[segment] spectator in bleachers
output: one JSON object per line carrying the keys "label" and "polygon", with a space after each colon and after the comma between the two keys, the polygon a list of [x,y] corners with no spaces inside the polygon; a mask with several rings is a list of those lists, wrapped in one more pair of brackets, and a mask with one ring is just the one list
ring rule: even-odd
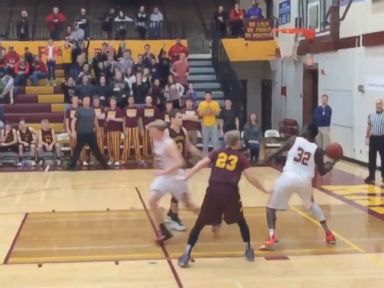
{"label": "spectator in bleachers", "polygon": [[247,11],[245,16],[249,19],[256,19],[263,18],[262,11],[262,10],[259,6],[256,0],[252,0],[251,2],[251,6]]}
{"label": "spectator in bleachers", "polygon": [[2,45],[1,40],[0,43],[0,63],[3,63],[4,58],[7,52],[5,47],[3,46]]}
{"label": "spectator in bleachers", "polygon": [[140,104],[144,104],[145,100],[145,98],[149,93],[151,86],[150,80],[146,75],[145,77],[143,72],[138,71],[135,76],[136,76],[136,80],[132,85],[132,91],[131,95],[133,95],[135,100],[135,103]]}
{"label": "spectator in bleachers", "polygon": [[47,86],[51,85],[56,86],[55,80],[56,78],[55,73],[56,67],[56,63],[58,56],[59,51],[57,47],[54,44],[53,40],[49,38],[48,45],[45,49],[46,63],[48,74],[47,78],[48,78]]}
{"label": "spectator in bleachers", "polygon": [[124,80],[122,72],[116,68],[114,80],[113,79],[112,83],[113,97],[114,95],[116,102],[117,100],[117,106],[120,108],[124,108],[127,104],[127,99],[130,94],[129,87],[128,85]]}
{"label": "spectator in bleachers", "polygon": [[173,104],[172,102],[166,102],[165,107],[165,111],[162,113],[161,114],[163,119],[161,120],[164,120],[168,125],[168,127],[171,123],[170,118],[170,114],[173,109],[174,109]]}
{"label": "spectator in bleachers", "polygon": [[113,28],[114,20],[116,16],[116,12],[114,8],[111,8],[104,16],[102,20],[103,21],[102,25],[102,29],[104,36],[105,39],[111,40],[113,38],[112,31],[113,33]]}
{"label": "spectator in bleachers", "polygon": [[19,54],[15,51],[13,46],[11,46],[8,48],[8,52],[9,53],[5,54],[4,59],[5,71],[11,75],[14,76],[14,69],[16,64],[19,60],[20,58]]}
{"label": "spectator in bleachers", "polygon": [[11,105],[15,104],[14,103],[14,92],[15,90],[14,79],[10,73],[6,73],[1,79],[1,85],[2,91],[0,95],[0,99],[2,99],[7,95],[9,94],[10,104]]}
{"label": "spectator in bleachers", "polygon": [[73,43],[72,45],[69,41],[65,41],[63,46],[62,53],[62,64],[64,72],[64,75],[65,79],[66,79],[71,76],[72,60],[72,53]]}
{"label": "spectator in bleachers", "polygon": [[185,95],[186,100],[190,99],[194,108],[196,107],[197,94],[194,88],[194,87],[193,83],[189,83],[188,85],[188,89],[185,94]]}
{"label": "spectator in bleachers", "polygon": [[0,131],[0,152],[12,152],[17,153],[18,151],[18,147],[17,140],[18,142],[17,136],[16,129],[12,128],[12,127],[9,123],[5,123],[4,127]]}
{"label": "spectator in bleachers", "polygon": [[221,38],[223,38],[227,36],[227,30],[228,14],[224,11],[224,7],[223,6],[219,6],[217,11],[214,14],[213,19],[217,35]]}
{"label": "spectator in bleachers", "polygon": [[[24,57],[27,62],[31,67],[33,63],[35,59],[35,58],[31,51],[30,53],[29,47],[25,47],[24,50]],[[32,72],[34,71],[29,71]]]}
{"label": "spectator in bleachers", "polygon": [[182,84],[185,88],[188,87],[189,64],[186,55],[183,53],[180,54],[180,59],[176,61],[172,64],[171,72],[174,76],[175,80],[175,82]]}
{"label": "spectator in bleachers", "polygon": [[234,37],[241,37],[243,34],[243,22],[245,17],[245,13],[244,9],[241,9],[239,3],[236,3],[234,7],[230,12],[230,22],[231,36]]}
{"label": "spectator in bleachers", "polygon": [[170,75],[168,78],[168,82],[165,87],[164,90],[164,96],[167,102],[173,102],[173,107],[176,108],[180,108],[180,101],[182,96],[183,96],[185,89],[183,85],[179,83],[175,82],[174,76]]}
{"label": "spectator in bleachers", "polygon": [[87,82],[90,83],[92,86],[95,82],[94,81],[93,73],[91,69],[89,64],[87,63],[86,62],[83,66],[82,70],[79,74],[78,77],[78,81],[76,82],[80,83],[83,76],[87,76],[89,81]]}
{"label": "spectator in bleachers", "polygon": [[122,110],[117,106],[117,100],[115,97],[111,97],[110,101],[110,105],[106,111],[106,125],[107,147],[109,158],[108,165],[112,165],[119,166],[121,158],[120,159],[121,132],[123,132],[123,126],[124,114]]}
{"label": "spectator in bleachers", "polygon": [[150,16],[149,20],[150,20],[149,24],[148,35],[150,39],[158,39],[160,38],[161,30],[161,25],[164,19],[163,15],[160,11],[158,7],[154,7],[153,12]]}
{"label": "spectator in bleachers", "polygon": [[116,68],[117,69],[119,69],[118,63],[115,61],[112,53],[108,53],[108,61],[106,63],[106,73],[107,79],[111,79],[114,76]]}
{"label": "spectator in bleachers", "polygon": [[128,105],[125,110],[124,132],[125,136],[124,141],[124,145],[123,158],[125,162],[129,160],[131,151],[131,147],[133,146],[135,151],[135,159],[137,162],[141,161],[140,142],[140,109],[135,104],[133,95],[128,98]]}
{"label": "spectator in bleachers", "polygon": [[27,10],[22,10],[20,14],[21,17],[17,23],[17,32],[18,40],[21,41],[28,41],[29,39],[29,23],[28,14]]}
{"label": "spectator in bleachers", "polygon": [[145,10],[145,6],[140,6],[138,11],[136,14],[136,28],[140,38],[143,39],[147,38],[146,37],[147,29],[148,16]]}
{"label": "spectator in bleachers", "polygon": [[31,81],[33,86],[37,86],[39,84],[39,80],[44,79],[46,79],[48,75],[47,70],[47,68],[44,62],[39,59],[41,58],[37,55],[36,55],[32,64],[33,71],[29,78]]}
{"label": "spectator in bleachers", "polygon": [[158,58],[159,58],[157,66],[157,70],[158,76],[160,80],[161,85],[163,86],[166,84],[168,77],[170,74],[170,70],[171,60],[167,55],[167,53],[164,48],[165,48],[164,44],[160,51]]}
{"label": "spectator in bleachers", "polygon": [[161,25],[164,20],[164,16],[163,15],[160,11],[158,7],[154,7],[156,8],[153,8],[153,12],[149,17],[149,22],[148,37],[151,39],[159,39],[160,37],[161,29]]}
{"label": "spectator in bleachers", "polygon": [[[23,159],[25,153],[30,153],[30,154],[33,158],[32,163],[32,167],[36,165],[35,161],[36,151],[36,144],[37,140],[36,133],[33,128],[27,126],[24,119],[20,119],[17,132],[17,136],[19,145],[19,160]],[[21,166],[22,162],[19,162],[18,166]]]}
{"label": "spectator in bleachers", "polygon": [[92,86],[89,78],[88,75],[84,75],[80,78],[81,80],[81,84],[77,85],[76,88],[77,95],[79,96],[80,100],[81,101],[85,96],[89,96],[93,95],[93,86]]}
{"label": "spectator in bleachers", "polygon": [[220,112],[220,107],[217,101],[212,100],[212,95],[211,91],[205,91],[205,100],[201,102],[198,107],[198,113],[201,118],[202,134],[203,150],[203,154],[206,155],[208,154],[208,145],[210,141],[215,150],[218,146],[218,126],[217,117]]}
{"label": "spectator in bleachers", "polygon": [[26,86],[27,82],[28,75],[30,70],[30,66],[28,62],[25,60],[24,56],[21,56],[19,60],[16,64],[14,70],[14,74],[16,75],[14,79],[14,85],[19,86]]}
{"label": "spectator in bleachers", "polygon": [[172,62],[174,62],[177,60],[179,60],[180,54],[183,53],[187,56],[188,56],[188,48],[181,43],[181,39],[176,39],[176,43],[172,46],[170,48],[168,52],[168,54]]}
{"label": "spectator in bleachers", "polygon": [[121,57],[118,63],[119,66],[121,71],[125,71],[129,68],[131,69],[134,67],[135,63],[134,59],[132,57],[132,53],[130,49],[126,49],[123,54],[123,55],[122,59]]}
{"label": "spectator in bleachers", "polygon": [[116,29],[115,35],[115,39],[118,40],[124,40],[126,37],[127,27],[127,23],[132,22],[134,21],[129,17],[125,15],[123,11],[120,10],[114,20],[115,29]]}
{"label": "spectator in bleachers", "polygon": [[64,32],[64,40],[66,41],[70,41],[71,34],[73,33],[73,25],[67,25]]}
{"label": "spectator in bleachers", "polygon": [[163,92],[163,90],[160,84],[160,80],[158,79],[154,79],[151,91],[151,96],[154,104],[160,112],[162,112],[164,111],[165,99]]}
{"label": "spectator in bleachers", "polygon": [[80,13],[80,15],[75,18],[75,23],[77,23],[79,28],[84,31],[84,39],[88,39],[90,35],[90,26],[89,22],[90,22],[88,15],[87,17],[87,12],[85,8],[81,8]]}
{"label": "spectator in bleachers", "polygon": [[259,158],[259,154],[261,137],[261,131],[259,126],[257,122],[257,117],[255,113],[251,113],[247,122],[244,127],[244,136],[243,134],[244,143],[246,146],[250,151],[250,153],[251,161],[257,163]]}
{"label": "spectator in bleachers", "polygon": [[[41,123],[42,127],[39,132],[38,143],[38,154],[40,159],[42,155],[45,152],[53,152],[56,157],[56,165],[60,165],[61,161],[60,159],[61,157],[61,147],[57,140],[55,132],[53,128],[50,128],[48,119],[43,119]],[[41,161],[40,164],[42,163]]]}
{"label": "spectator in bleachers", "polygon": [[76,95],[76,84],[75,80],[71,77],[68,77],[65,83],[61,83],[63,84],[61,85],[64,95],[65,110],[69,109],[72,104],[72,97]]}
{"label": "spectator in bleachers", "polygon": [[152,97],[148,96],[145,99],[145,103],[142,114],[142,125],[143,129],[141,130],[141,134],[143,141],[143,154],[144,158],[148,160],[150,156],[151,152],[151,138],[150,140],[148,125],[153,121],[158,118],[159,114],[159,112],[155,106],[154,107]]}
{"label": "spectator in bleachers", "polygon": [[182,110],[183,116],[183,127],[187,130],[189,138],[192,144],[195,145],[197,144],[197,138],[198,132],[200,129],[200,120],[195,108],[194,104],[191,98],[187,98],[186,101],[186,105],[184,109]]}
{"label": "spectator in bleachers", "polygon": [[47,16],[46,20],[48,24],[50,33],[50,38],[53,40],[60,40],[61,36],[61,34],[64,22],[66,21],[66,17],[60,12],[58,7],[54,7],[52,13]]}
{"label": "spectator in bleachers", "polygon": [[157,57],[151,52],[151,46],[149,44],[145,44],[144,47],[144,53],[142,55],[143,58],[142,63],[144,67],[151,67],[152,65],[152,59]]}
{"label": "spectator in bleachers", "polygon": [[93,90],[93,95],[98,95],[101,106],[105,107],[109,101],[109,100],[112,95],[112,91],[111,86],[107,84],[106,76],[101,74],[98,85],[95,86]]}
{"label": "spectator in bleachers", "polygon": [[84,44],[83,42],[86,36],[85,32],[80,26],[78,22],[75,22],[73,25],[73,30],[71,34],[67,37],[67,40],[74,44],[74,45],[76,48],[80,48],[80,50],[83,50],[82,44]]}
{"label": "spectator in bleachers", "polygon": [[123,55],[127,48],[126,47],[126,42],[123,40],[122,39],[119,43],[119,45],[117,53],[114,58],[118,61],[119,59],[123,57]]}

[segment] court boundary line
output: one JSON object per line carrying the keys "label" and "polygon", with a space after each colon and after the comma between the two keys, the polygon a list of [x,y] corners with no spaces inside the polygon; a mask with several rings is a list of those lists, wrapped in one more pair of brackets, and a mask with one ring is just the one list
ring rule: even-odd
{"label": "court boundary line", "polygon": [[[162,242],[160,242],[159,245],[164,255],[164,257],[168,264],[170,268],[176,282],[179,288],[183,288],[183,285],[179,276],[176,270],[168,251],[166,248],[165,244]],[[150,214],[148,209],[138,187],[135,186],[135,189],[140,200],[143,206],[144,210],[151,225],[157,238],[159,235],[157,230],[153,219]]]}
{"label": "court boundary line", "polygon": [[8,262],[13,251],[14,247],[15,246],[20,235],[23,227],[26,221],[29,214],[30,213],[25,213],[23,218],[15,235],[13,240],[4,259],[3,264],[3,265],[8,264]]}
{"label": "court boundary line", "polygon": [[[349,240],[345,237],[341,235],[337,232],[334,230],[332,230],[333,234],[339,238],[348,245],[360,253],[367,253],[366,251],[361,248],[356,244]],[[315,219],[308,215],[308,214],[293,206],[291,206],[292,211],[306,219],[315,225],[319,227],[321,227],[320,223]]]}

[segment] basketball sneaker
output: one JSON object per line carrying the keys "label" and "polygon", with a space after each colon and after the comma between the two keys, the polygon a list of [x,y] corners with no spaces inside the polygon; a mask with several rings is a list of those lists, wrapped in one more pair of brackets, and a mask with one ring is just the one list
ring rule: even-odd
{"label": "basketball sneaker", "polygon": [[161,244],[165,241],[173,237],[172,233],[171,233],[165,225],[166,224],[160,224],[160,230],[158,236],[156,240],[159,244]]}
{"label": "basketball sneaker", "polygon": [[186,229],[185,225],[183,224],[181,220],[178,216],[177,214],[176,214],[171,211],[169,211],[167,215],[167,216],[166,220],[169,224],[172,230],[178,231],[181,232],[185,231]]}
{"label": "basketball sneaker", "polygon": [[375,185],[375,179],[373,179],[369,177],[368,177],[364,180],[365,184],[371,185]]}
{"label": "basketball sneaker", "polygon": [[180,257],[178,259],[178,265],[179,267],[184,268],[188,267],[189,261],[191,260],[191,256],[187,253],[185,253]]}
{"label": "basketball sneaker", "polygon": [[265,243],[260,246],[259,250],[272,250],[276,243],[277,244],[279,242],[276,236],[274,234],[271,238],[270,236],[269,238]]}
{"label": "basketball sneaker", "polygon": [[331,231],[327,231],[329,232],[326,232],[326,242],[329,244],[336,244],[336,239],[332,232]]}
{"label": "basketball sneaker", "polygon": [[255,256],[253,248],[249,247],[247,247],[245,251],[245,258],[246,258],[248,262],[254,262],[255,258]]}

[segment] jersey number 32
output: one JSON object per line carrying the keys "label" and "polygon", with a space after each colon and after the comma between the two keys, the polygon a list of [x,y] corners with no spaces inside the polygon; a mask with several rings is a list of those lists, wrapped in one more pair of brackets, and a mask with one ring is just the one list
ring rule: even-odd
{"label": "jersey number 32", "polygon": [[297,152],[297,156],[294,159],[294,161],[300,163],[305,166],[308,166],[308,162],[310,159],[312,155],[311,153],[304,151],[304,149],[300,147],[299,147]]}

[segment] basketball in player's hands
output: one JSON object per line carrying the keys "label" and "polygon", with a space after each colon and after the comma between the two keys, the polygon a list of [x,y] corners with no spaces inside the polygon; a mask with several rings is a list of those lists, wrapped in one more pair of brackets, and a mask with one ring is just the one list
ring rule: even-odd
{"label": "basketball in player's hands", "polygon": [[340,144],[336,143],[330,143],[326,148],[325,152],[328,157],[334,159],[338,160],[339,159],[343,157],[343,150]]}

